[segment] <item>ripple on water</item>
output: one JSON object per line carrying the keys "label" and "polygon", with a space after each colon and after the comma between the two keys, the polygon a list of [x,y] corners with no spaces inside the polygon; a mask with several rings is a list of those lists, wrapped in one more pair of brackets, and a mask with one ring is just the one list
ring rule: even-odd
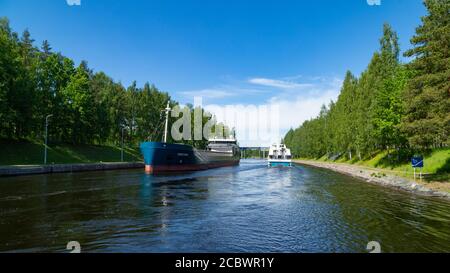
{"label": "ripple on water", "polygon": [[374,185],[330,171],[299,166],[288,168],[267,168],[264,161],[244,160],[240,166],[168,176],[147,176],[140,170],[127,170],[91,173],[57,174],[23,178],[1,178],[0,185],[0,251],[65,251],[67,241],[80,240],[85,251],[98,252],[343,252],[364,252],[368,241],[375,240],[381,242],[383,251],[418,252],[425,251],[450,252],[450,203],[443,200],[421,197]]}

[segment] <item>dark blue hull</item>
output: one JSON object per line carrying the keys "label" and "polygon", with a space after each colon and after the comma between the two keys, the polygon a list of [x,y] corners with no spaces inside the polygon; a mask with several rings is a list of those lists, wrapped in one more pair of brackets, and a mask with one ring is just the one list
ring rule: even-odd
{"label": "dark blue hull", "polygon": [[175,144],[170,144],[158,142],[142,142],[140,148],[144,158],[146,172],[154,174],[159,173],[182,172],[204,170],[214,168],[229,166],[238,165],[240,160],[240,155],[231,153],[223,153],[208,151],[204,151],[198,150],[189,145]]}

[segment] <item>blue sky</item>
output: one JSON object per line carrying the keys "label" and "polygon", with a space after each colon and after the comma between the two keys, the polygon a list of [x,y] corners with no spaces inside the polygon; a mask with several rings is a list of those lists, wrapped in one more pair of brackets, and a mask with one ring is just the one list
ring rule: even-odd
{"label": "blue sky", "polygon": [[288,108],[291,112],[282,114],[282,131],[298,126],[304,120],[317,114],[321,104],[337,97],[341,81],[347,69],[358,75],[365,69],[374,51],[378,50],[378,41],[384,21],[390,23],[399,34],[402,51],[410,47],[409,40],[426,12],[421,0],[381,0],[380,6],[369,6],[366,0],[295,0],[283,1],[229,0],[225,1],[198,0],[192,1],[144,0],[81,0],[81,6],[69,6],[65,0],[0,0],[0,16],[8,16],[14,30],[21,32],[27,27],[38,44],[47,38],[54,49],[77,61],[86,60],[95,71],[104,71],[116,80],[128,85],[135,79],[141,86],[147,81],[168,92],[181,103],[193,103],[193,95],[202,95],[205,104],[230,105],[265,105],[278,101],[283,108]]}

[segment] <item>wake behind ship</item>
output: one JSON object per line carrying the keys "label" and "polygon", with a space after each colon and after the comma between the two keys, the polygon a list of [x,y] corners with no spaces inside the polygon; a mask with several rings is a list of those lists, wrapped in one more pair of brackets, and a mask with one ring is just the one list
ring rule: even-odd
{"label": "wake behind ship", "polygon": [[176,172],[181,172],[196,171],[229,166],[238,165],[240,161],[240,149],[234,136],[228,139],[209,139],[206,150],[199,150],[190,145],[180,144],[171,144],[167,143],[168,117],[171,110],[168,104],[165,110],[166,115],[164,137],[164,142],[145,142],[141,143],[140,148],[144,158],[145,168],[145,172],[152,174]]}

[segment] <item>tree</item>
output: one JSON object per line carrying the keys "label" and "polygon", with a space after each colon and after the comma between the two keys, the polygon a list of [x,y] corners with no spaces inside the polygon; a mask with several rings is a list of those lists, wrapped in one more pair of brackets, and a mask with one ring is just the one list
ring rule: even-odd
{"label": "tree", "polygon": [[399,48],[397,35],[388,24],[384,24],[382,37],[380,39],[380,50],[374,54],[367,68],[358,79],[349,71],[347,72],[337,102],[331,102],[328,108],[323,106],[318,117],[303,123],[298,129],[289,132],[286,138],[287,144],[291,146],[294,156],[321,157],[325,155],[332,158],[343,156],[351,160],[355,151],[360,160],[364,156],[369,156],[373,153],[383,149],[387,149],[390,145],[400,146],[405,140],[399,132],[399,123],[403,112],[401,96],[408,78],[408,72],[399,65]]}
{"label": "tree", "polygon": [[334,133],[328,142],[331,147],[327,151],[331,150],[335,153],[343,153],[347,152],[350,159],[352,158],[352,151],[356,148],[354,147],[355,137],[355,128],[354,124],[357,108],[355,104],[356,94],[356,89],[357,80],[350,71],[347,71],[339,97],[334,107],[330,110],[330,114],[327,131],[331,131]]}
{"label": "tree", "polygon": [[158,141],[162,139],[162,126],[164,122],[164,117],[161,111],[166,108],[168,102],[170,102],[170,98],[168,94],[161,92],[153,85],[146,83],[142,91],[139,95],[139,105],[137,111],[137,135],[139,139],[144,140],[149,140]]}
{"label": "tree", "polygon": [[405,139],[400,129],[400,125],[404,110],[402,96],[406,85],[410,77],[410,71],[404,66],[398,66],[394,75],[386,79],[382,87],[377,94],[376,98],[374,118],[374,136],[384,148],[389,151],[390,148],[399,148],[405,144]]}
{"label": "tree", "polygon": [[117,126],[112,118],[114,113],[113,105],[112,103],[116,94],[114,94],[114,84],[113,80],[104,73],[100,72],[94,74],[89,82],[89,88],[91,93],[94,98],[95,106],[94,105],[96,118],[95,129],[96,136],[95,137],[98,143],[103,143],[107,141],[111,134],[114,126]]}
{"label": "tree", "polygon": [[51,55],[51,51],[52,49],[48,41],[46,40],[44,40],[41,47],[42,51],[41,53],[42,57],[46,58],[47,57]]}
{"label": "tree", "polygon": [[66,140],[69,123],[67,121],[71,120],[71,112],[68,110],[66,102],[65,104],[64,90],[75,72],[74,64],[73,61],[59,54],[52,54],[45,58],[39,58],[38,68],[36,72],[37,83],[37,87],[35,91],[37,93],[39,109],[36,109],[34,114],[37,120],[36,124],[41,128],[41,133],[37,135],[42,135],[43,124],[46,116],[52,113],[52,126],[49,127],[49,135],[51,135],[53,140],[57,140],[62,141]]}
{"label": "tree", "polygon": [[11,137],[14,129],[14,120],[15,112],[11,107],[10,100],[11,94],[16,87],[16,83],[15,79],[20,72],[18,68],[19,67],[18,58],[18,51],[17,46],[13,38],[13,35],[9,25],[9,21],[5,18],[0,18],[0,91],[0,135]]}
{"label": "tree", "polygon": [[[21,37],[10,29],[9,22],[6,18],[0,18],[0,136],[10,138],[29,138],[35,140],[42,140],[44,120],[47,115],[52,114],[53,116],[49,132],[52,141],[90,144],[119,143],[123,127],[127,128],[129,143],[135,145],[139,141],[148,140],[159,141],[162,137],[163,131],[160,125],[164,121],[161,112],[169,101],[172,108],[177,102],[171,100],[168,93],[160,91],[153,85],[146,83],[143,88],[139,88],[135,82],[127,89],[120,83],[115,82],[103,72],[96,73],[88,67],[87,61],[82,61],[76,69],[74,62],[60,53],[54,53],[48,41],[44,40],[40,49],[35,47],[29,31],[25,30]],[[203,147],[207,143],[203,140],[189,142],[194,146]],[[206,123],[209,119],[202,116],[202,122]]]}
{"label": "tree", "polygon": [[89,76],[88,72],[84,66],[80,65],[76,70],[74,75],[70,79],[69,83],[63,90],[64,105],[68,114],[68,118],[66,121],[70,126],[65,127],[65,132],[66,138],[71,140],[72,143],[89,143],[93,138],[95,134],[94,129],[95,120],[94,99],[92,94],[89,89]]}
{"label": "tree", "polygon": [[402,129],[407,135],[410,145],[419,149],[424,149],[448,145],[449,141],[450,123],[450,19],[449,11],[450,9],[450,1],[446,0],[425,0],[425,5],[429,13],[428,15],[422,18],[422,25],[416,29],[416,35],[410,40],[414,47],[406,52],[405,56],[415,58],[407,65],[413,72],[413,76],[408,85],[404,95],[405,105],[405,114],[402,124]]}

